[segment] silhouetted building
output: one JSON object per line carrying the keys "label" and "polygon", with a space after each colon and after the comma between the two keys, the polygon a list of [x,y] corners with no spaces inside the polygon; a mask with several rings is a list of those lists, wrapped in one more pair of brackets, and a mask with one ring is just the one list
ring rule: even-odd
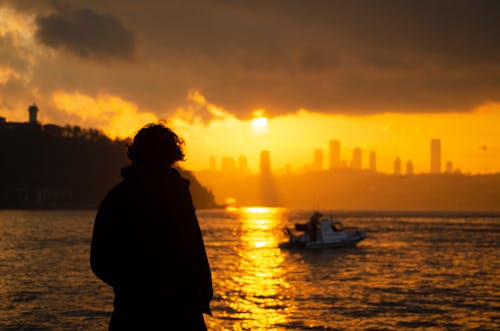
{"label": "silhouetted building", "polygon": [[223,157],[222,160],[222,171],[225,172],[235,172],[236,170],[236,163],[233,157]]}
{"label": "silhouetted building", "polygon": [[263,174],[270,174],[271,172],[271,167],[270,152],[267,150],[263,150],[260,154],[260,173]]}
{"label": "silhouetted building", "polygon": [[406,164],[406,174],[409,175],[413,175],[414,171],[414,167],[413,164],[411,160],[407,160],[409,161]]}
{"label": "silhouetted building", "polygon": [[341,167],[340,150],[340,141],[336,140],[331,140],[329,143],[329,147],[330,165],[329,163],[330,169],[333,169]]}
{"label": "silhouetted building", "polygon": [[216,158],[213,156],[211,156],[209,160],[209,170],[211,171],[215,171],[216,169]]}
{"label": "silhouetted building", "polygon": [[314,151],[314,156],[312,166],[312,170],[315,171],[319,171],[323,170],[323,154],[322,150],[318,149],[317,149],[315,150]]}
{"label": "silhouetted building", "polygon": [[430,169],[431,173],[436,174],[442,173],[441,172],[441,140],[439,139],[431,139],[431,164]]}
{"label": "silhouetted building", "polygon": [[395,161],[394,159],[394,175],[401,175],[401,161],[399,157],[396,157]]}
{"label": "silhouetted building", "polygon": [[242,173],[247,173],[249,169],[248,168],[248,164],[246,156],[242,155],[240,155],[238,161],[238,170]]}
{"label": "silhouetted building", "polygon": [[271,166],[270,153],[267,149],[260,152],[260,163],[259,161],[260,169],[259,181],[260,201],[261,204],[267,206],[275,206],[279,205],[278,200],[278,196],[275,182],[273,176],[271,172]]}
{"label": "silhouetted building", "polygon": [[376,155],[375,151],[371,151],[370,153],[369,164],[369,169],[374,172],[376,172]]}
{"label": "silhouetted building", "polygon": [[23,130],[26,132],[35,132],[32,130],[37,130],[41,131],[42,127],[37,120],[37,114],[39,110],[37,106],[34,104],[29,106],[28,110],[29,114],[29,118],[28,122],[10,122],[4,117],[0,117],[0,127],[10,130]]}
{"label": "silhouetted building", "polygon": [[362,160],[361,157],[361,149],[356,147],[356,148],[353,149],[353,155],[351,163],[351,168],[354,169],[361,169]]}
{"label": "silhouetted building", "polygon": [[34,104],[28,108],[29,114],[29,123],[32,124],[37,124],[37,114],[39,110],[37,106]]}
{"label": "silhouetted building", "polygon": [[447,161],[445,166],[445,170],[446,174],[452,174],[453,172],[453,163],[451,161]]}

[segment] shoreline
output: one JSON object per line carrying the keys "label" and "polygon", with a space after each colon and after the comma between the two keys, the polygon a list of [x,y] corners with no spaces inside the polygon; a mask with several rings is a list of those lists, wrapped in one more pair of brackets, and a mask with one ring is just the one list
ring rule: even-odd
{"label": "shoreline", "polygon": [[[356,218],[367,217],[415,217],[430,218],[434,217],[445,218],[500,218],[500,210],[339,210],[319,209],[320,212],[337,217],[352,217]],[[88,210],[97,210],[98,206],[90,205],[80,206],[46,206],[42,207],[38,206],[24,206],[0,207],[0,212],[5,211],[65,211]],[[199,211],[225,210],[225,207],[220,205],[211,207],[200,207],[195,210]],[[293,209],[303,211],[307,213],[310,210],[306,208],[299,208],[276,206],[269,206],[269,208],[276,208]]]}

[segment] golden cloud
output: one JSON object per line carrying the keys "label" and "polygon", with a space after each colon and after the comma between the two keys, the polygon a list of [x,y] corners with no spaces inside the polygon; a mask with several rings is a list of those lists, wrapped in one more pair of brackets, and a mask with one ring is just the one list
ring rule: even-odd
{"label": "golden cloud", "polygon": [[105,94],[94,97],[79,93],[70,93],[63,91],[55,91],[52,98],[55,105],[58,110],[72,118],[79,125],[86,127],[92,127],[101,129],[105,133],[112,138],[124,138],[130,136],[141,128],[145,124],[158,121],[158,117],[151,112],[145,111],[141,111],[137,105],[122,99],[119,97]]}

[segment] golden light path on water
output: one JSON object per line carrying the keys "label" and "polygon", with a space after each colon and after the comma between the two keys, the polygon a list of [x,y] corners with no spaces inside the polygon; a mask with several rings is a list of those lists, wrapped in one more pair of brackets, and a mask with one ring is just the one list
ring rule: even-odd
{"label": "golden light path on water", "polygon": [[283,325],[290,314],[290,309],[283,304],[281,294],[290,287],[283,277],[285,271],[280,267],[284,260],[284,255],[278,247],[279,236],[271,229],[279,228],[280,212],[277,208],[250,207],[240,209],[241,233],[241,244],[238,248],[238,254],[241,258],[238,268],[238,276],[234,278],[235,286],[241,293],[230,303],[230,307],[238,312],[242,321],[241,325],[235,324],[233,330],[277,330],[276,325]]}

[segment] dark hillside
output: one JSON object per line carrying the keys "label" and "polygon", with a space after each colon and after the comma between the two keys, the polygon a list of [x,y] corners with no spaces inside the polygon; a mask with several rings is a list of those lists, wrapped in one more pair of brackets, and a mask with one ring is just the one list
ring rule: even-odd
{"label": "dark hillside", "polygon": [[[107,191],[120,180],[120,168],[128,164],[125,151],[126,141],[120,140],[112,140],[96,129],[83,129],[77,126],[60,127],[53,125],[45,125],[21,123],[0,124],[0,208],[91,208],[96,207]],[[190,180],[193,199],[197,207],[211,207],[215,205],[213,194],[203,187],[190,172],[181,170],[182,175]]]}

